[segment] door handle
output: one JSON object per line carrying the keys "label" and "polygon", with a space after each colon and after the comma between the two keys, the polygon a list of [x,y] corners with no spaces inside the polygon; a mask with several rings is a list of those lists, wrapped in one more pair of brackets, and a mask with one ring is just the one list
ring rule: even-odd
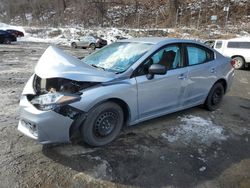
{"label": "door handle", "polygon": [[209,71],[212,73],[216,73],[216,69],[214,68],[213,68]]}

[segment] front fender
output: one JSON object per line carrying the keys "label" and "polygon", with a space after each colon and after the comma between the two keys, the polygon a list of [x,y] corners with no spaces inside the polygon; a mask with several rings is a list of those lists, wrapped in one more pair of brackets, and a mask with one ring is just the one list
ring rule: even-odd
{"label": "front fender", "polygon": [[80,110],[87,112],[95,106],[101,103],[110,99],[119,99],[125,102],[127,105],[129,109],[130,113],[130,120],[129,124],[137,119],[138,119],[138,112],[137,93],[137,89],[136,82],[134,78],[132,78],[125,82],[124,81],[119,83],[112,84],[106,85],[99,85],[98,87],[90,88],[86,90],[84,90],[80,101],[73,103],[70,105]]}

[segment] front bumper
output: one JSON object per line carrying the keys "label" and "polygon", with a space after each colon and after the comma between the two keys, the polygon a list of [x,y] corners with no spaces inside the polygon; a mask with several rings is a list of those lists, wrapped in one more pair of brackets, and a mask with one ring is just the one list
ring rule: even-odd
{"label": "front bumper", "polygon": [[99,48],[101,48],[107,45],[107,43],[96,43],[96,47]]}
{"label": "front bumper", "polygon": [[62,115],[53,111],[42,111],[37,109],[30,103],[25,95],[24,94],[21,98],[20,103],[20,120],[18,126],[18,130],[29,137],[39,141],[42,144],[57,143],[61,143],[70,142],[70,128],[73,122],[73,120],[68,117]]}

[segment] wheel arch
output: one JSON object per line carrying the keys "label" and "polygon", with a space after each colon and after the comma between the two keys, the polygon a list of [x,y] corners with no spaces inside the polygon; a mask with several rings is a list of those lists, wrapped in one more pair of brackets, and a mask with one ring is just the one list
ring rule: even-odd
{"label": "wheel arch", "polygon": [[[127,126],[129,122],[131,117],[131,114],[129,106],[125,101],[119,98],[109,98],[99,102],[92,107],[91,109],[95,108],[97,106],[106,102],[113,102],[117,104],[122,108],[124,116],[124,127],[126,124]],[[70,127],[69,132],[69,136],[71,141],[74,142],[74,141],[79,139],[79,134],[82,126],[88,114],[87,115],[87,111],[85,114],[82,114],[74,120]]]}
{"label": "wheel arch", "polygon": [[89,45],[90,48],[91,45],[95,45],[95,46],[97,45],[93,42],[92,41]]}
{"label": "wheel arch", "polygon": [[246,62],[245,58],[241,55],[235,55],[231,56],[232,59],[238,57],[240,57],[244,60],[244,64]]}
{"label": "wheel arch", "polygon": [[[215,84],[220,83],[223,85],[224,91],[226,93],[228,85],[226,79],[222,78],[221,78],[215,82],[211,88],[212,88]],[[210,88],[210,90],[211,90],[211,89]]]}
{"label": "wheel arch", "polygon": [[125,125],[129,122],[131,114],[130,111],[128,104],[123,100],[119,98],[110,98],[108,99],[103,101],[97,104],[98,105],[105,102],[113,102],[117,104],[122,108],[124,116],[124,125]]}
{"label": "wheel arch", "polygon": [[76,42],[71,42],[71,47],[75,47],[73,46],[77,47],[78,46]]}

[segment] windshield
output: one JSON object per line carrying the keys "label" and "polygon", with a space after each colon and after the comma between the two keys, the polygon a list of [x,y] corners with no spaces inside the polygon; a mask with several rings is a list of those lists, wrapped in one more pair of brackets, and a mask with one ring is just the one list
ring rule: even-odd
{"label": "windshield", "polygon": [[149,50],[152,45],[152,44],[145,43],[129,42],[117,42],[107,46],[100,50],[82,59],[83,62],[92,66],[106,70],[118,73],[124,72],[126,70],[132,65]]}

